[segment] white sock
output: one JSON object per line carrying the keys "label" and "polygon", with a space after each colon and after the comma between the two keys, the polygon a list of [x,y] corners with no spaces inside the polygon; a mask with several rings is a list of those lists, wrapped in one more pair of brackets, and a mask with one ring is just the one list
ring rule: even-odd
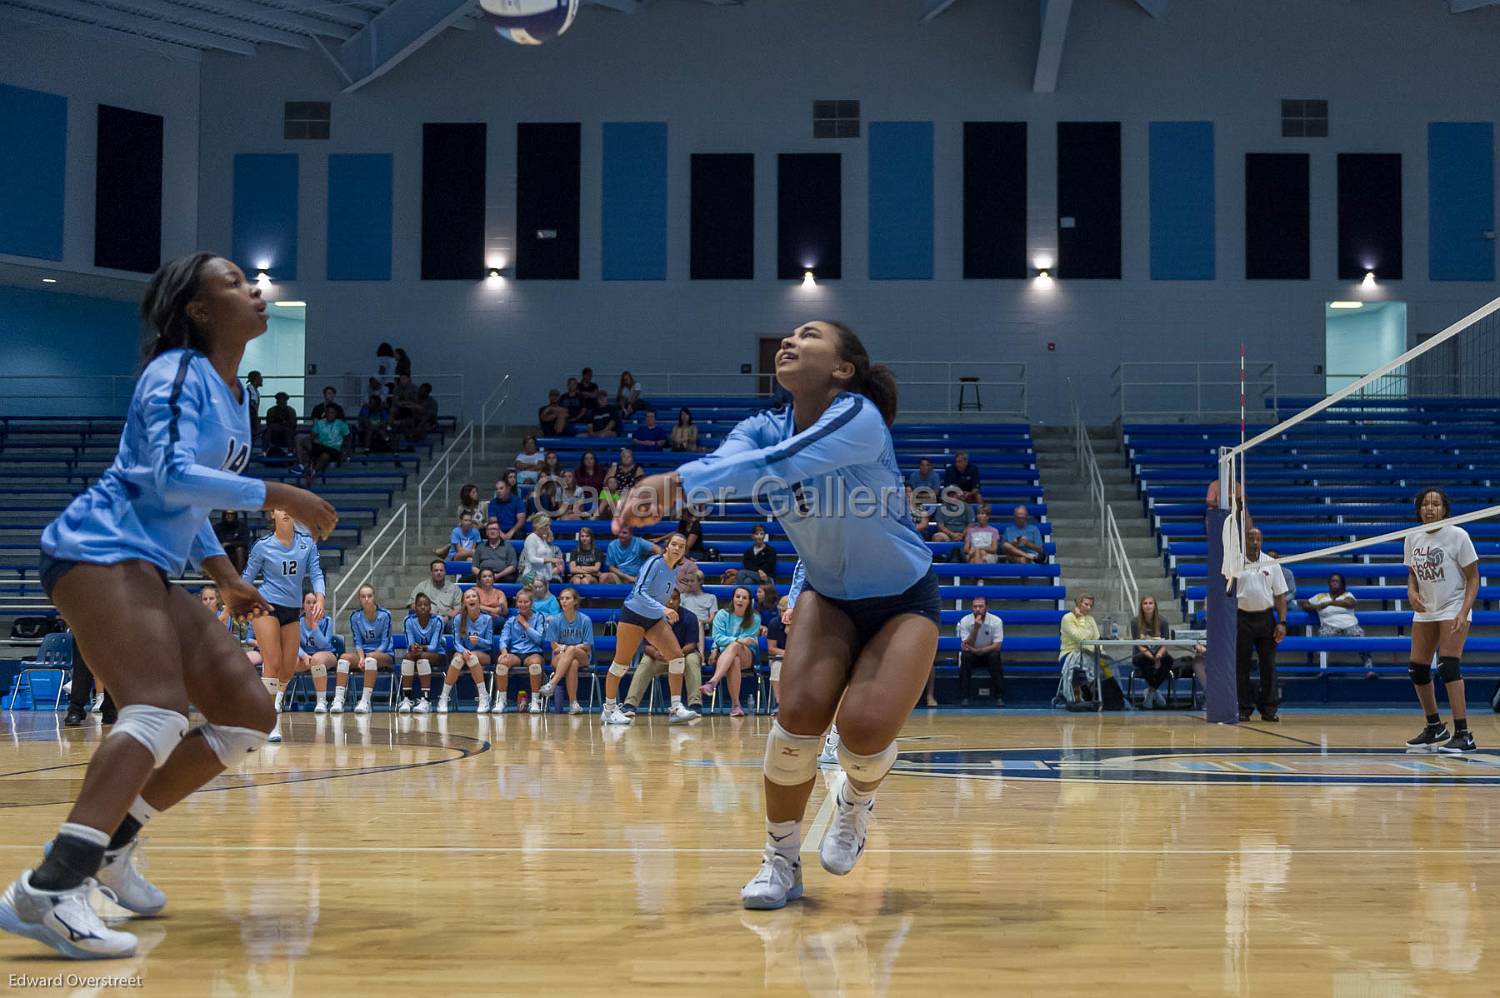
{"label": "white sock", "polygon": [[138,795],[128,810],[129,815],[134,818],[144,827],[157,815],[158,811]]}
{"label": "white sock", "polygon": [[767,844],[790,864],[794,866],[798,863],[801,844],[801,822],[797,820],[774,822],[767,819],[766,823],[767,835]]}
{"label": "white sock", "polygon": [[841,802],[850,806],[858,806],[865,805],[874,800],[877,790],[863,791],[856,788],[846,775],[842,785]]}
{"label": "white sock", "polygon": [[369,703],[372,698],[373,688],[367,685],[362,691],[360,699],[360,702],[365,703]]}
{"label": "white sock", "polygon": [[613,699],[607,699],[603,701],[602,709],[604,713],[609,713],[617,709],[618,705],[617,700]]}
{"label": "white sock", "polygon": [[447,702],[450,698],[450,694],[452,686],[445,681],[444,685],[440,694],[440,702]]}
{"label": "white sock", "polygon": [[670,706],[674,711],[682,706],[682,699],[681,695],[673,695],[670,699]]}
{"label": "white sock", "polygon": [[316,693],[316,702],[320,704],[326,703],[327,694],[326,691],[320,691]]}

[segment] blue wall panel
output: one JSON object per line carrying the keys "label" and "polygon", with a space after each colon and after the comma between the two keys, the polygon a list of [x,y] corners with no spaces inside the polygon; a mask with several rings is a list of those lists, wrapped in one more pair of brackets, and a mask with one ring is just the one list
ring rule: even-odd
{"label": "blue wall panel", "polygon": [[869,173],[869,277],[873,280],[929,280],[933,279],[933,124],[929,122],[871,122],[868,137]]}
{"label": "blue wall panel", "polygon": [[64,207],[64,184],[67,130],[67,98],[57,95],[0,84],[0,253],[54,260],[63,259]]}
{"label": "blue wall panel", "polygon": [[[9,415],[70,415],[115,416],[124,414],[141,357],[142,329],[135,302],[86,297],[48,290],[0,286],[0,355],[6,360],[0,374],[0,410]],[[113,382],[86,380],[103,376],[117,376]]]}
{"label": "blue wall panel", "polygon": [[332,280],[391,280],[393,157],[388,154],[336,154],[328,157],[327,279]]}
{"label": "blue wall panel", "polygon": [[602,277],[606,280],[665,280],[667,251],[667,181],[668,125],[663,122],[605,123],[603,124],[602,241]]}
{"label": "blue wall panel", "polygon": [[1214,125],[1210,122],[1151,122],[1150,129],[1150,229],[1151,277],[1155,280],[1212,280],[1216,277],[1215,218]]}
{"label": "blue wall panel", "polygon": [[1429,253],[1430,279],[1436,281],[1490,281],[1495,279],[1494,242],[1483,235],[1495,228],[1494,193],[1494,136],[1491,122],[1437,122],[1429,124]]}
{"label": "blue wall panel", "polygon": [[264,264],[272,280],[294,280],[297,275],[298,157],[294,154],[240,154],[235,157],[234,176],[232,257],[251,278]]}

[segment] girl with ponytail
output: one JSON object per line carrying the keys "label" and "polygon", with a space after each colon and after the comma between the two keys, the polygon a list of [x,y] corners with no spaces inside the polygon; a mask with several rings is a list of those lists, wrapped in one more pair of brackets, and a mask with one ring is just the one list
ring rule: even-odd
{"label": "girl with ponytail", "polygon": [[647,525],[661,519],[683,500],[753,499],[770,504],[800,557],[791,584],[792,611],[781,678],[780,711],[767,742],[764,769],[767,838],[762,865],[740,895],[745,908],[779,908],[803,895],[799,829],[816,776],[823,735],[837,714],[841,770],[835,791],[836,813],[819,849],[822,867],[837,876],[849,873],[861,854],[877,788],[896,760],[895,738],[925,686],[938,643],[939,591],[929,552],[911,519],[889,429],[897,414],[897,385],[889,369],[873,363],[855,332],[837,322],[815,321],[802,324],[783,340],[776,357],[776,378],[792,399],[791,406],[755,415],[737,426],[715,453],[639,483],[620,505],[614,527]]}

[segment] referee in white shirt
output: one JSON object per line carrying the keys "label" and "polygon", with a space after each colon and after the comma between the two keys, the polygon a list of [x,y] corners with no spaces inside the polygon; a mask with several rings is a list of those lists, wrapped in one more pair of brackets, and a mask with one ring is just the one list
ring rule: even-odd
{"label": "referee in white shirt", "polygon": [[[1246,534],[1245,564],[1235,586],[1238,608],[1237,647],[1239,721],[1249,721],[1257,705],[1263,721],[1278,722],[1277,701],[1276,647],[1286,637],[1287,585],[1281,568],[1272,558],[1262,556],[1262,532],[1252,527]],[[1258,705],[1250,677],[1252,655],[1259,658],[1260,680]]]}
{"label": "referee in white shirt", "polygon": [[957,634],[961,642],[959,661],[961,706],[967,706],[970,686],[970,673],[974,668],[987,669],[994,687],[996,707],[1003,707],[1003,691],[1004,677],[1000,651],[1003,640],[1003,624],[998,616],[987,613],[987,600],[983,596],[974,598],[971,613],[963,617],[957,625]]}

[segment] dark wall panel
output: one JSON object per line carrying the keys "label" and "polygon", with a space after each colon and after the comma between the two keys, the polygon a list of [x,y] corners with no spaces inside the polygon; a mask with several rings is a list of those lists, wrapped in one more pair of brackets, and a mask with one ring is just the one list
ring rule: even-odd
{"label": "dark wall panel", "polygon": [[755,221],[754,214],[754,154],[695,154],[691,156],[690,275],[693,280],[750,280],[754,278]]}
{"label": "dark wall panel", "polygon": [[146,273],[154,271],[161,263],[163,134],[164,120],[161,116],[105,105],[98,105],[95,209],[95,266]]}
{"label": "dark wall panel", "polygon": [[819,279],[839,279],[841,275],[841,155],[835,154],[782,154],[778,156],[778,279],[798,279],[810,268]]}
{"label": "dark wall panel", "polygon": [[1022,279],[1027,277],[1030,264],[1027,255],[1027,127],[1025,122],[964,122],[963,239],[963,278],[968,279]]}
{"label": "dark wall panel", "polygon": [[1121,131],[1120,122],[1059,122],[1057,127],[1058,235],[1058,277],[1065,279],[1118,279],[1122,276],[1121,169]]}
{"label": "dark wall panel", "polygon": [[1401,279],[1403,275],[1402,163],[1400,154],[1339,154],[1337,162],[1338,180],[1338,276],[1340,280],[1357,280],[1373,269],[1379,279]]}
{"label": "dark wall panel", "polygon": [[517,128],[517,279],[577,280],[580,274],[581,125],[574,123],[520,123]]}
{"label": "dark wall panel", "polygon": [[421,271],[422,280],[478,280],[485,276],[485,173],[487,129],[485,123],[424,123],[423,128]]}
{"label": "dark wall panel", "polygon": [[1308,279],[1310,275],[1310,160],[1308,154],[1247,154],[1245,176],[1246,242],[1246,279]]}

